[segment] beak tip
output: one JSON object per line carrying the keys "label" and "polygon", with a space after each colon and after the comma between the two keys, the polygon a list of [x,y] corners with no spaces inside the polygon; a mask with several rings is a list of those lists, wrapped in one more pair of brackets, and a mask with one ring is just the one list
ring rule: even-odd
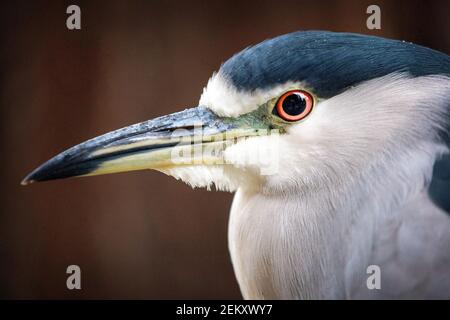
{"label": "beak tip", "polygon": [[25,186],[35,182],[36,180],[32,178],[32,174],[27,175],[23,180],[22,180],[20,184],[23,186]]}

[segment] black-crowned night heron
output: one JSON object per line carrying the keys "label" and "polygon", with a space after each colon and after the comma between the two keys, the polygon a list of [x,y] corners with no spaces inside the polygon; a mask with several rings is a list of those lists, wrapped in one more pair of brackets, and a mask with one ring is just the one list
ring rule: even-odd
{"label": "black-crowned night heron", "polygon": [[[229,230],[229,247],[236,276],[244,298],[415,298],[450,297],[450,220],[446,212],[450,210],[450,124],[450,56],[410,43],[357,34],[324,32],[298,32],[278,37],[248,48],[229,59],[209,81],[197,107],[111,132],[78,145],[54,157],[26,177],[24,183],[77,176],[94,175],[142,169],[155,169],[182,180],[197,188],[215,185],[217,189],[236,192],[230,215]],[[380,266],[381,289],[368,290],[367,271],[370,265]]]}

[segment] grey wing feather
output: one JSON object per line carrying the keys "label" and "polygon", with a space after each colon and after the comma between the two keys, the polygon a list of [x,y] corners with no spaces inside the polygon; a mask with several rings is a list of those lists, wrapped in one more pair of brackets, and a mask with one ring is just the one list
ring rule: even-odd
{"label": "grey wing feather", "polygon": [[433,175],[431,183],[429,189],[429,194],[434,203],[444,210],[450,214],[450,153],[447,153],[440,159],[435,163],[433,171]]}

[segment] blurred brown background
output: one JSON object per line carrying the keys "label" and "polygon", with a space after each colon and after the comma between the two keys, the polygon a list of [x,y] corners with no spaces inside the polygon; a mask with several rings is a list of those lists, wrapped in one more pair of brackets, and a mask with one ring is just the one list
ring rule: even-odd
{"label": "blurred brown background", "polygon": [[[195,105],[203,88],[212,72],[233,53],[249,45],[280,34],[302,29],[321,29],[367,33],[411,41],[450,53],[450,1],[436,1],[213,1],[14,1],[0,5],[0,156],[0,298],[241,298],[227,251],[227,220],[232,194],[195,190],[160,173],[148,171],[51,182],[22,187],[18,184],[28,172],[63,149],[110,130]],[[66,27],[66,7],[71,4],[80,5],[82,13],[82,30],[69,32]],[[382,30],[366,30],[366,7],[375,3],[382,7]],[[66,289],[66,266],[76,264],[82,268],[82,291]]]}

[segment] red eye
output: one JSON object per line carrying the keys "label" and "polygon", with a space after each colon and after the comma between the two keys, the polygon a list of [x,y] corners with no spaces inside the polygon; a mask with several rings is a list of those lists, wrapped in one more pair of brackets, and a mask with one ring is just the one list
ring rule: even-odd
{"label": "red eye", "polygon": [[301,90],[293,90],[285,93],[280,97],[276,104],[276,110],[278,115],[283,119],[287,121],[297,121],[302,119],[306,117],[312,111],[314,101],[312,96],[308,92]]}

